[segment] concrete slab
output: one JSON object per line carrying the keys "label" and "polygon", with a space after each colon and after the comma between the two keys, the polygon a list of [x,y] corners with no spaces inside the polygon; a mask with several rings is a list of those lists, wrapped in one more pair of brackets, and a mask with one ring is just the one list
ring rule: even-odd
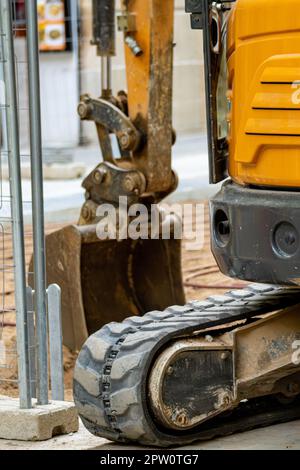
{"label": "concrete slab", "polygon": [[[300,450],[300,421],[294,421],[294,422],[282,424],[250,431],[205,442],[200,442],[184,447],[177,448],[176,450]],[[0,450],[103,450],[116,450],[120,451],[143,449],[147,449],[143,447],[121,445],[110,442],[104,439],[95,437],[88,432],[80,421],[78,432],[52,438],[51,440],[44,442],[24,442],[12,440],[0,440]]]}
{"label": "concrete slab", "polygon": [[25,441],[41,441],[50,439],[55,435],[66,434],[78,431],[79,422],[76,409],[73,403],[54,401],[47,405],[38,405],[34,401],[32,409],[20,409],[18,399],[4,397],[0,397],[0,438],[7,439],[11,439]]}

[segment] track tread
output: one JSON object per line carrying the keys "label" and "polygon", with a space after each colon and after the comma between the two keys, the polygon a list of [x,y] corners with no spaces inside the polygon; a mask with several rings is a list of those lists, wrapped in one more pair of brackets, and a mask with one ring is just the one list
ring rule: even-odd
{"label": "track tread", "polygon": [[[300,303],[300,290],[261,285],[251,285],[241,291],[232,291],[222,296],[212,296],[204,301],[190,302],[186,305],[169,307],[163,312],[154,311],[146,314],[141,318],[132,317],[121,322],[108,324],[88,339],[78,357],[74,378],[74,397],[80,415],[87,429],[94,434],[112,440],[125,443],[134,441],[145,445],[158,446],[182,445],[190,443],[199,438],[191,434],[173,436],[163,432],[158,432],[148,413],[145,403],[145,385],[148,369],[155,352],[167,342],[178,336],[191,334],[197,330],[231,322],[236,320],[249,318],[294,304]],[[98,409],[93,419],[89,405]],[[99,394],[95,397],[95,380],[98,384]],[[81,380],[80,372],[85,369],[85,380]],[[90,374],[92,383],[87,383],[86,377]]]}

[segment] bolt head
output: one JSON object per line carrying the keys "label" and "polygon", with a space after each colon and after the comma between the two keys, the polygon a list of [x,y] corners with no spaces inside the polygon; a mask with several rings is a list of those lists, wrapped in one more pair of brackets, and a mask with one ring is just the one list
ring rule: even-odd
{"label": "bolt head", "polygon": [[129,128],[127,130],[120,133],[119,133],[118,137],[120,145],[122,149],[123,150],[132,150],[135,144],[135,136],[133,130]]}
{"label": "bolt head", "polygon": [[130,142],[130,138],[128,134],[127,133],[123,133],[120,137],[119,139],[121,147],[122,147],[122,149],[126,150],[129,146]]}
{"label": "bolt head", "polygon": [[107,172],[105,168],[99,168],[95,170],[93,174],[93,179],[96,184],[99,184],[103,182],[106,176]]}
{"label": "bolt head", "polygon": [[216,410],[218,410],[222,408],[227,407],[230,405],[231,401],[231,396],[229,393],[225,392],[223,393],[221,393],[218,397],[218,401],[214,406]]}
{"label": "bolt head", "polygon": [[227,359],[228,358],[230,353],[227,351],[223,351],[225,352],[222,352],[221,356],[221,360],[223,360],[223,361]]}
{"label": "bolt head", "polygon": [[132,192],[135,188],[135,182],[133,177],[131,176],[127,176],[124,181],[123,185],[125,190],[129,192]]}
{"label": "bolt head", "polygon": [[78,106],[78,113],[81,119],[86,119],[91,114],[92,110],[92,105],[87,103],[88,102],[81,102]]}
{"label": "bolt head", "polygon": [[186,414],[187,413],[182,412],[180,413],[176,416],[176,421],[179,425],[183,426],[188,424],[188,418]]}
{"label": "bolt head", "polygon": [[210,335],[206,335],[205,338],[206,341],[210,343],[213,342],[213,337]]}
{"label": "bolt head", "polygon": [[90,218],[90,211],[88,207],[86,206],[84,206],[82,210],[82,216],[85,220],[89,220]]}
{"label": "bolt head", "polygon": [[131,175],[127,175],[124,180],[123,185],[124,190],[128,192],[133,193],[136,195],[138,195],[140,194],[139,183],[140,185],[140,180],[137,174],[129,174]]}

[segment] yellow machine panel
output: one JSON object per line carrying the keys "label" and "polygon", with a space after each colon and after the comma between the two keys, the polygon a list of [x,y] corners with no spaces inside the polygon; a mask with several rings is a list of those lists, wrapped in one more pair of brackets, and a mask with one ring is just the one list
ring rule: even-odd
{"label": "yellow machine panel", "polygon": [[229,146],[230,150],[229,167],[230,176],[238,183],[267,186],[300,187],[300,20],[298,0],[238,0],[229,20],[227,52],[229,75],[229,87],[228,98],[230,102],[229,123]]}

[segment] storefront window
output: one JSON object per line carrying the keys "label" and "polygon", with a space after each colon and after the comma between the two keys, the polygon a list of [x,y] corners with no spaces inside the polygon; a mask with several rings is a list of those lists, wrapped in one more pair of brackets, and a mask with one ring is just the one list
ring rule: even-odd
{"label": "storefront window", "polygon": [[13,13],[14,24],[15,32],[16,36],[24,36],[26,35],[26,31],[25,10],[25,0],[12,0],[13,8],[12,7]]}
{"label": "storefront window", "polygon": [[66,19],[65,2],[62,0],[37,0],[39,28],[40,50],[43,51],[62,51],[66,50]]}
{"label": "storefront window", "polygon": [[[38,15],[38,23],[40,47],[40,51],[46,52],[49,51],[62,51],[71,50],[72,44],[70,21],[71,21],[70,14],[70,0],[36,0]],[[13,13],[15,32],[16,36],[25,36],[26,34],[25,0],[12,0],[13,8]]]}

